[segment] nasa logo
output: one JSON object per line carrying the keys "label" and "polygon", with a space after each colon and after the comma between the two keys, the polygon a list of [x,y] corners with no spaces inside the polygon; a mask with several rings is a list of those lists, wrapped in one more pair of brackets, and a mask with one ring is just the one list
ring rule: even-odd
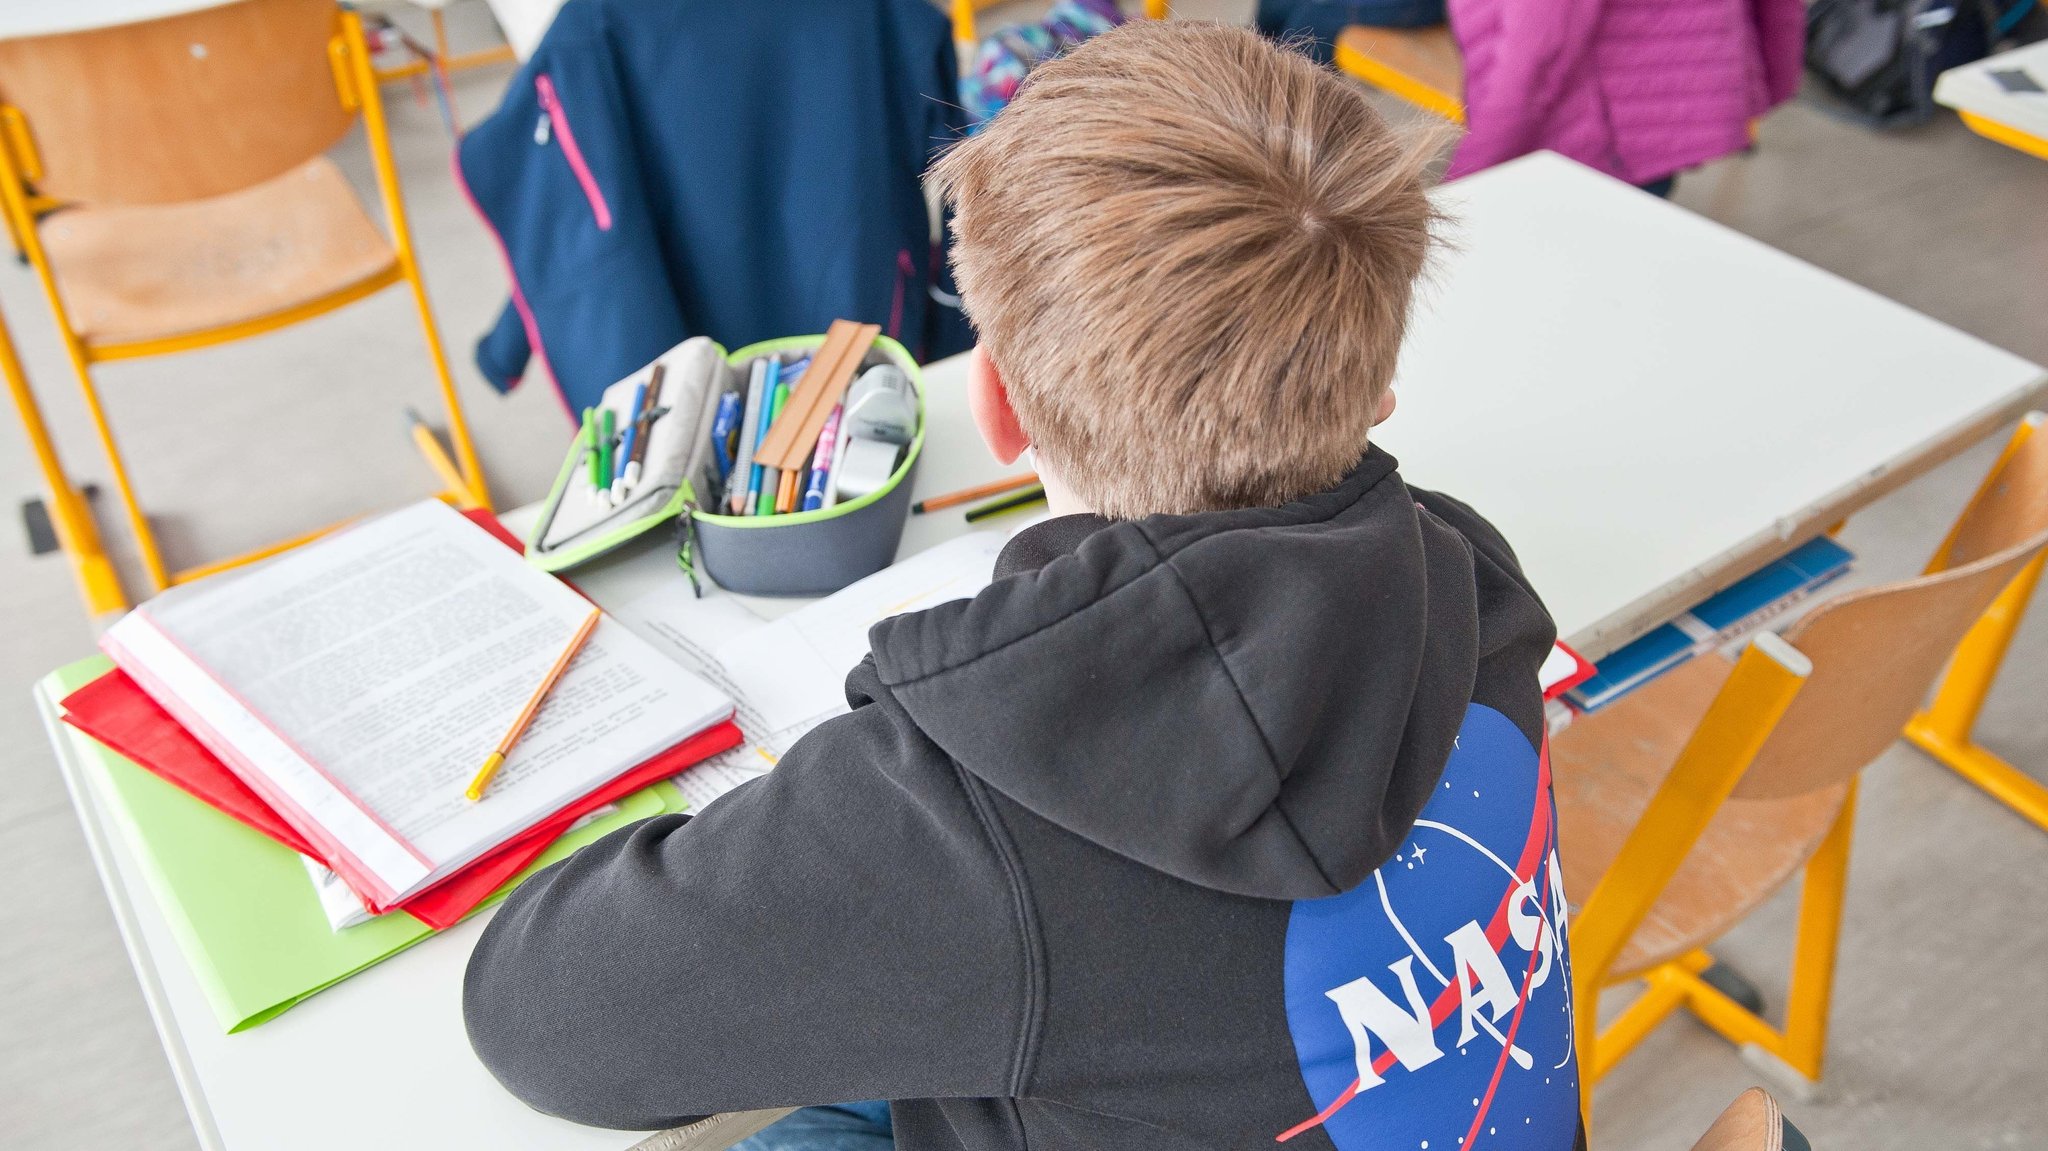
{"label": "nasa logo", "polygon": [[1367,882],[1342,895],[1293,905],[1284,960],[1288,1019],[1304,1082],[1319,1112],[1278,1137],[1284,1141],[1320,1125],[1341,1151],[1468,1151],[1488,1140],[1516,1148],[1570,1147],[1577,1129],[1577,1095],[1562,879],[1554,848],[1554,818],[1546,761],[1507,717],[1475,703],[1468,709],[1442,780],[1402,847]]}

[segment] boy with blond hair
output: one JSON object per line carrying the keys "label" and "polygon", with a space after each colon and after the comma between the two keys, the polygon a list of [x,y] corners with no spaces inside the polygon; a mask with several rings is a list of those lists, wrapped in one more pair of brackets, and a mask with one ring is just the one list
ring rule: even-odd
{"label": "boy with blond hair", "polygon": [[875,625],[870,655],[846,680],[852,712],[812,731],[768,774],[705,809],[619,832],[530,881],[498,912],[473,956],[464,1002],[475,1050],[508,1088],[537,1108],[588,1124],[652,1129],[718,1111],[811,1104],[748,1147],[1090,1151],[1271,1146],[1408,1151],[1571,1148],[1580,1135],[1564,924],[1537,674],[1554,629],[1500,535],[1462,503],[1407,486],[1367,432],[1394,409],[1390,380],[1435,217],[1425,189],[1426,148],[1394,134],[1347,81],[1241,29],[1138,21],[1044,65],[981,134],[951,150],[934,173],[957,213],[956,275],[978,334],[968,393],[981,435],[1005,462],[1031,451],[1055,516],[1015,536],[981,595]]}

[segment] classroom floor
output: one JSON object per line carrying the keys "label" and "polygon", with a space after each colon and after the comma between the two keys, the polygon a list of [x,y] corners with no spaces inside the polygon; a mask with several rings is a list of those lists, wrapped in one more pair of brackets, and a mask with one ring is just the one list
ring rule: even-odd
{"label": "classroom floor", "polygon": [[[1897,746],[1865,774],[1826,1082],[1816,1099],[1780,1098],[1818,1147],[1948,1149],[2040,1146],[2048,1127],[2048,962],[2041,877],[2048,874],[2048,839],[1911,750]],[[37,491],[24,441],[0,430],[0,490],[10,504],[0,546],[0,872],[10,888],[0,912],[0,1143],[17,1151],[74,1147],[167,1151],[196,1145],[30,701],[29,684],[54,667],[89,653],[92,635],[61,557],[29,557],[12,505]],[[426,494],[432,481],[403,434],[402,406],[432,402],[420,330],[403,293],[395,290],[314,323],[225,348],[105,368],[104,393],[175,567]],[[1880,137],[1797,102],[1764,122],[1759,149],[1681,178],[1677,202],[2038,362],[2048,359],[2048,165],[1972,136],[1948,115],[1921,129]],[[392,90],[394,133],[423,264],[497,501],[508,508],[543,495],[567,427],[543,380],[503,398],[487,390],[467,361],[470,346],[505,298],[499,256],[448,177],[448,137],[433,106]],[[1596,1106],[1602,1147],[1683,1151],[1726,1102],[1760,1077],[1728,1046],[1688,1020],[1669,1022],[1602,1085]],[[1845,532],[1864,583],[1913,573],[1971,490],[1995,447],[1987,444],[1854,518]],[[0,302],[74,473],[105,483],[105,471],[30,271],[0,259]],[[2048,609],[2026,627],[1979,730],[1985,743],[2048,775]],[[1782,897],[1729,938],[1720,952],[1769,990],[1782,985],[1792,908]],[[490,110],[510,71],[494,68],[457,77],[455,98],[466,120]],[[1182,13],[1246,19],[1250,0],[1183,0]],[[477,4],[454,10],[457,39],[482,37]],[[352,178],[369,186],[361,150],[340,150]],[[219,446],[228,433],[242,437],[240,458],[224,466]]]}

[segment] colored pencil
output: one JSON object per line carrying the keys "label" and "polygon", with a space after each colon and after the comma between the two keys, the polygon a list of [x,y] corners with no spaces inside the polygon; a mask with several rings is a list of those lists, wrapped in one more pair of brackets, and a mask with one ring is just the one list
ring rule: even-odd
{"label": "colored pencil", "polygon": [[916,514],[939,510],[959,504],[1024,488],[1039,483],[1038,475],[1026,473],[970,488],[942,494],[914,504],[912,510]]}
{"label": "colored pencil", "polygon": [[623,470],[623,474],[627,491],[638,485],[644,466],[647,446],[665,377],[665,364],[658,360],[654,365],[644,395],[636,406],[632,436],[633,447],[628,454],[628,462]]}
{"label": "colored pencil", "polygon": [[545,700],[575,657],[580,652],[602,617],[601,610],[593,607],[549,670],[512,725],[496,746],[465,791],[465,798],[472,802],[478,801],[514,746],[528,728]]}
{"label": "colored pencil", "polygon": [[966,521],[971,523],[1045,500],[1045,492],[1043,487],[1039,486],[1018,493],[1009,497],[970,509],[965,514]]}
{"label": "colored pencil", "polygon": [[762,406],[766,398],[765,380],[766,364],[756,360],[751,368],[734,470],[728,478],[726,501],[729,515],[745,515],[749,509],[749,489],[757,474],[752,461],[761,423]]}

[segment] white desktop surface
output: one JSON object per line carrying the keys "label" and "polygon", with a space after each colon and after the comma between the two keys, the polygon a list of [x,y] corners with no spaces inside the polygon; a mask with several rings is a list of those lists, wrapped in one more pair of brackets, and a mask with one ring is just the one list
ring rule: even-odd
{"label": "white desktop surface", "polygon": [[1992,71],[2025,70],[2042,88],[2048,88],[2048,41],[2042,41],[1944,71],[1938,78],[1932,95],[1939,104],[1987,119],[2048,141],[2048,93],[2015,93],[2005,91],[1991,75]]}
{"label": "white desktop surface", "polygon": [[1398,410],[1374,437],[1400,460],[1404,479],[1463,498],[1503,530],[1567,642],[1595,660],[1959,451],[2039,401],[2048,375],[2038,366],[1715,223],[1553,155],[1541,153],[1447,186],[1439,202],[1461,222],[1448,233],[1455,243],[1418,301],[1396,382]]}
{"label": "white desktop surface", "polygon": [[[1568,636],[1589,642],[1640,629],[1656,603],[1684,607],[1711,590],[1718,572],[1746,570],[1891,486],[1989,432],[2043,389],[2043,370],[1685,212],[1554,157],[1534,157],[1466,180],[1444,195],[1464,220],[1461,251],[1446,256],[1431,299],[1420,308],[1401,378],[1401,409],[1381,436],[1414,482],[1441,487],[1473,502],[1509,535]],[[482,915],[237,1036],[222,1035],[143,878],[80,777],[50,699],[39,698],[82,824],[203,1147],[238,1151],[490,1147],[537,1151],[629,1148],[641,1135],[579,1128],[533,1113],[504,1093],[470,1055],[460,1019],[460,979]],[[959,358],[928,370],[928,448],[915,486],[922,497],[998,476],[968,424]],[[649,549],[578,571],[577,580],[601,603],[675,573],[671,556]],[[958,509],[910,520],[903,552],[917,551],[965,528]]]}
{"label": "white desktop surface", "polygon": [[[86,31],[144,22],[220,7],[239,0],[0,0],[0,40]],[[527,22],[541,21],[532,32],[532,42],[537,42],[561,0],[545,0],[546,13],[526,16],[533,7],[531,0],[522,5],[519,0],[502,0],[516,9]],[[402,3],[425,9],[445,8],[453,0],[361,0],[356,7],[393,7]],[[532,43],[528,43],[520,58],[530,54]],[[500,0],[493,0],[494,13]]]}
{"label": "white desktop surface", "polygon": [[8,0],[0,5],[0,40],[92,30],[180,15],[221,6],[235,0]]}

